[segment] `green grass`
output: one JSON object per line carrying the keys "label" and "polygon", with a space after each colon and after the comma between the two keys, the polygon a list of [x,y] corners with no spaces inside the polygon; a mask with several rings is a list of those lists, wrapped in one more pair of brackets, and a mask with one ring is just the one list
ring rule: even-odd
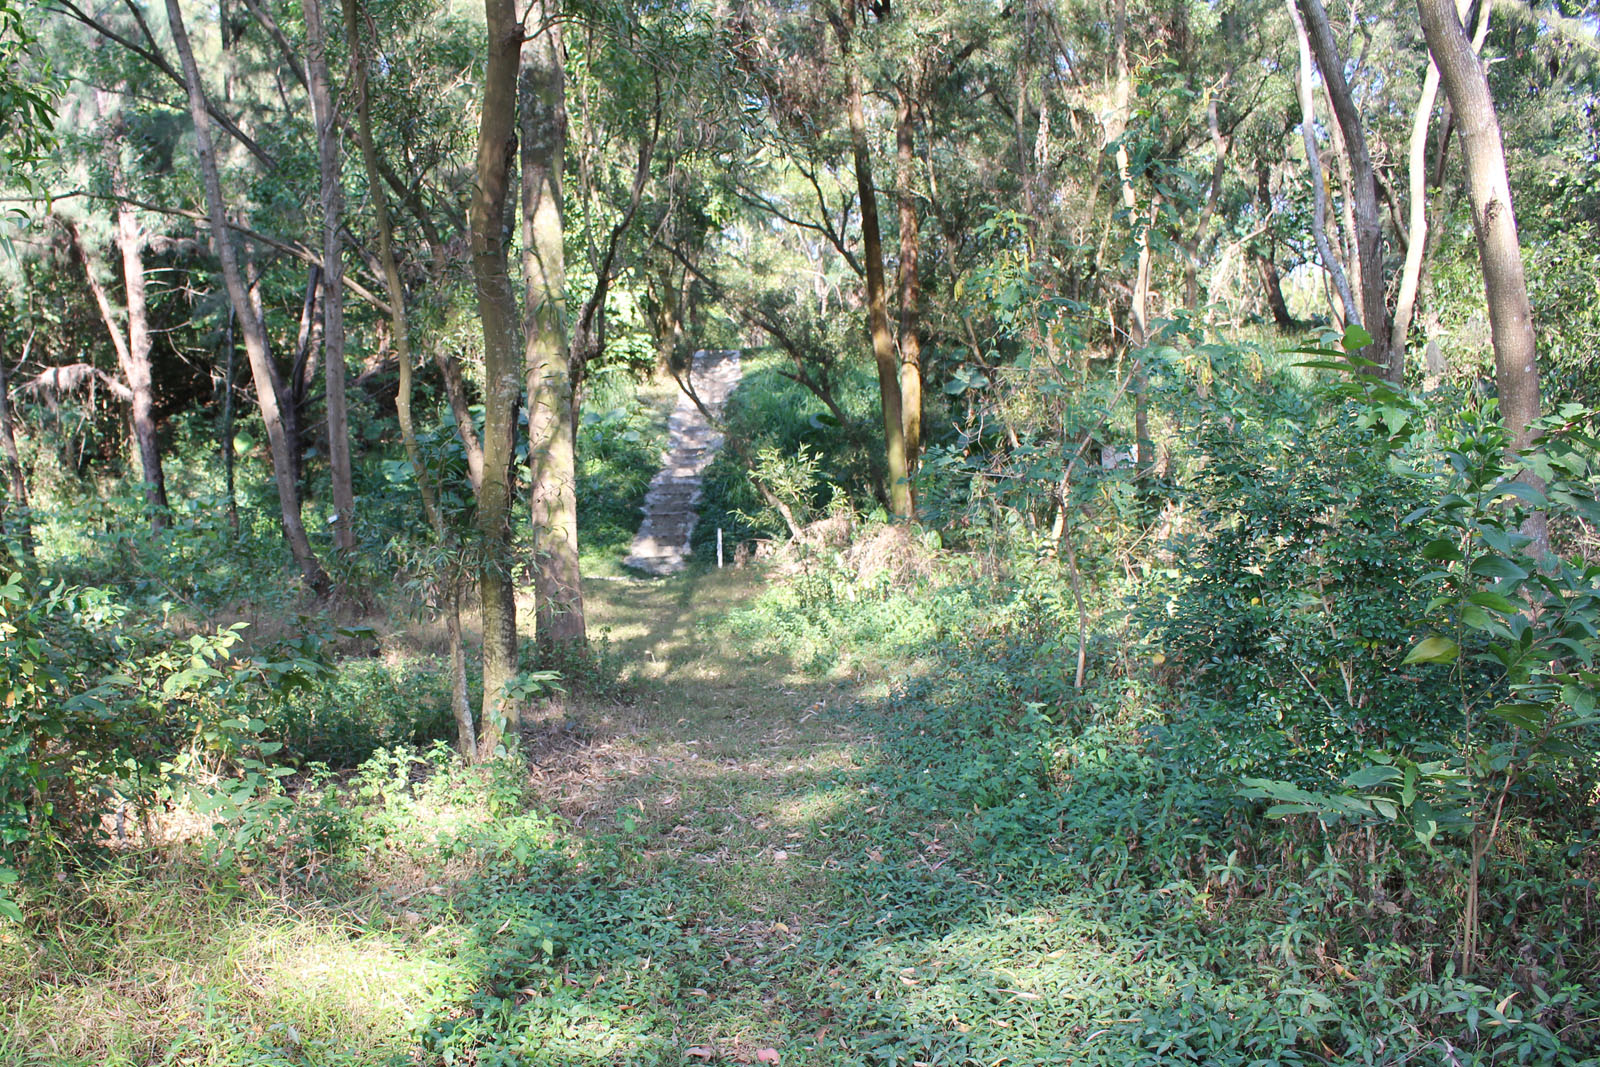
{"label": "green grass", "polygon": [[621,561],[627,554],[641,522],[644,497],[658,469],[667,440],[667,420],[677,399],[677,386],[669,380],[640,385],[617,373],[602,378],[585,401],[583,421],[578,434],[578,476],[577,495],[581,535],[580,562],[584,574],[616,577],[628,574]]}
{"label": "green grass", "polygon": [[[1006,720],[1028,701],[1021,658],[981,666],[980,610],[995,636],[1017,631],[1021,612],[947,598],[910,625],[918,600],[885,588],[871,610],[833,606],[833,623],[747,569],[591,585],[591,624],[628,664],[632,703],[581,707],[571,722],[530,735],[527,770],[453,771],[446,755],[385,754],[336,783],[342,822],[329,834],[325,875],[307,875],[308,839],[289,832],[230,871],[206,871],[181,848],[105,861],[30,899],[30,925],[0,932],[0,1061],[9,1064],[686,1064],[696,1049],[739,1063],[775,1048],[785,1065],[1594,1062],[1594,1011],[1575,975],[1546,978],[1547,1005],[1526,992],[1492,1015],[1506,992],[1423,971],[1425,955],[1451,933],[1350,950],[1328,933],[1379,916],[1334,913],[1363,904],[1339,874],[1259,854],[1229,857],[1230,833],[1242,831],[1174,770],[1143,728],[1156,714],[1136,693],[1105,701],[1069,736],[1049,721]],[[817,645],[828,632],[850,653],[807,665],[783,653],[803,614]],[[899,634],[898,655],[885,670],[870,642]],[[1055,746],[1027,748],[1034,729]]]}

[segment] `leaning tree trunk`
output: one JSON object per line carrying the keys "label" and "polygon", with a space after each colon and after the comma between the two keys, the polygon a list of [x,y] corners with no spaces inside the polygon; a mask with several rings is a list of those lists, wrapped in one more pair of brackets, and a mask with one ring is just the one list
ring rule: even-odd
{"label": "leaning tree trunk", "polygon": [[514,731],[520,722],[520,710],[504,693],[518,667],[511,525],[512,471],[517,407],[520,396],[517,307],[510,277],[504,225],[512,163],[517,156],[516,119],[517,81],[523,32],[513,0],[485,0],[488,51],[476,162],[476,181],[469,208],[471,254],[479,313],[484,335],[484,419],[482,472],[477,494],[477,521],[482,553],[478,576],[483,628],[483,703],[480,717],[479,752],[492,756],[505,731]]}
{"label": "leaning tree trunk", "polygon": [[1334,253],[1327,235],[1327,193],[1315,130],[1316,120],[1313,90],[1314,70],[1310,39],[1296,0],[1285,0],[1296,33],[1298,60],[1297,97],[1301,114],[1301,128],[1313,198],[1313,237],[1319,256],[1339,298],[1344,322],[1360,324],[1362,313],[1354,298],[1339,256]]}
{"label": "leaning tree trunk", "polygon": [[[1473,48],[1452,0],[1418,0],[1425,38],[1461,131],[1475,231],[1483,274],[1495,361],[1501,415],[1516,450],[1528,447],[1535,439],[1534,421],[1540,414],[1540,388],[1534,329],[1500,127],[1484,68]],[[1541,514],[1532,520],[1530,533],[1543,551],[1548,551],[1548,537]]]}
{"label": "leaning tree trunk", "polygon": [[859,59],[855,53],[856,0],[842,0],[839,11],[829,11],[846,69],[847,110],[860,205],[869,331],[878,377],[886,446],[888,493],[891,513],[898,519],[910,519],[914,514],[904,433],[900,361],[896,354],[888,320],[881,232],[865,124],[862,83]]}
{"label": "leaning tree trunk", "polygon": [[329,592],[330,583],[310,545],[301,517],[300,500],[293,472],[292,444],[286,433],[264,324],[246,289],[228,221],[211,134],[210,117],[195,58],[183,21],[179,0],[165,0],[175,47],[179,53],[188,95],[208,209],[211,233],[221,264],[228,296],[242,331],[271,452],[285,535],[306,584],[320,596]]}
{"label": "leaning tree trunk", "polygon": [[537,640],[541,650],[584,641],[586,632],[578,553],[574,388],[566,325],[566,287],[562,175],[566,138],[565,82],[555,2],[544,0],[534,7],[540,25],[524,44],[520,91],[523,269],[525,292],[525,351]]}
{"label": "leaning tree trunk", "polygon": [[1303,0],[1310,39],[1349,156],[1352,182],[1347,194],[1353,203],[1357,263],[1361,284],[1362,324],[1374,341],[1366,350],[1382,364],[1385,378],[1397,382],[1404,378],[1404,362],[1391,359],[1382,234],[1375,175],[1366,140],[1364,126],[1344,74],[1344,64],[1336,45],[1326,11],[1320,0]]}
{"label": "leaning tree trunk", "polygon": [[321,206],[323,217],[323,325],[325,392],[331,486],[334,509],[332,527],[335,545],[343,552],[354,551],[354,502],[345,384],[345,331],[343,319],[344,270],[341,231],[344,202],[340,173],[339,127],[334,108],[327,61],[327,42],[320,0],[302,0],[307,40],[306,70],[318,149]]}

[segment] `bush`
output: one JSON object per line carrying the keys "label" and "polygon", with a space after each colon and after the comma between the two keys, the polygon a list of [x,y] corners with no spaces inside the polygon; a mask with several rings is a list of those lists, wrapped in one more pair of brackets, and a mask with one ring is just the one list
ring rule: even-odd
{"label": "bush", "polygon": [[1285,422],[1270,436],[1258,424],[1236,431],[1220,420],[1210,424],[1199,442],[1206,461],[1194,480],[1184,532],[1170,543],[1148,591],[1136,606],[1137,621],[1169,675],[1182,676],[1191,711],[1172,729],[1183,731],[1198,773],[1221,780],[1262,773],[1320,783],[1340,774],[1368,747],[1446,733],[1459,713],[1439,694],[1440,670],[1398,665],[1426,609],[1427,591],[1416,582],[1431,566],[1419,553],[1431,535],[1424,526],[1404,521],[1427,498],[1427,483],[1390,466],[1343,416],[1326,424]]}

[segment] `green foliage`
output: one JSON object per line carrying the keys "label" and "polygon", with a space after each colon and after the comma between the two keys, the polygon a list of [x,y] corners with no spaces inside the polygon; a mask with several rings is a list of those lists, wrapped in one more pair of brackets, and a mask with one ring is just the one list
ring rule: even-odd
{"label": "green foliage", "polygon": [[[873,497],[872,465],[876,452],[861,434],[876,407],[876,381],[867,367],[852,367],[841,373],[835,392],[852,424],[842,426],[815,394],[785,375],[782,359],[775,354],[745,354],[741,384],[728,401],[724,415],[728,443],[705,472],[698,522],[690,543],[701,558],[714,551],[717,528],[724,529],[725,544],[786,537],[789,533],[778,514],[763,500],[750,480],[750,465],[765,455],[768,474],[785,484],[788,500],[802,515],[822,511],[835,498],[869,511]],[[805,466],[804,487],[796,479],[796,464]]]}
{"label": "green foliage", "polygon": [[255,676],[229,663],[230,650],[239,639],[239,625],[179,642],[158,627],[136,621],[125,603],[105,589],[72,587],[12,571],[0,587],[0,689],[5,705],[0,717],[0,836],[18,865],[44,857],[71,836],[92,835],[101,815],[125,802],[149,803],[164,785],[163,761],[185,746],[198,756],[233,756],[240,751],[225,709],[236,692],[255,683]]}
{"label": "green foliage", "polygon": [[577,496],[581,547],[587,571],[606,562],[614,563],[628,552],[641,520],[644,497],[658,468],[666,438],[664,421],[639,398],[637,383],[621,371],[609,370],[590,382],[577,436],[578,469]]}
{"label": "green foliage", "polygon": [[1208,775],[1268,774],[1314,783],[1342,773],[1367,749],[1393,740],[1405,744],[1451,729],[1456,712],[1437,694],[1443,671],[1423,665],[1408,669],[1398,660],[1411,641],[1428,596],[1416,583],[1429,567],[1419,554],[1429,530],[1403,521],[1425,498],[1426,486],[1373,454],[1367,435],[1341,413],[1327,422],[1303,406],[1271,422],[1217,420],[1204,426],[1198,443],[1206,462],[1192,482],[1184,528],[1158,557],[1156,579],[1134,609],[1151,651],[1188,679],[1195,717],[1183,727],[1214,739],[1196,754],[1196,770]]}

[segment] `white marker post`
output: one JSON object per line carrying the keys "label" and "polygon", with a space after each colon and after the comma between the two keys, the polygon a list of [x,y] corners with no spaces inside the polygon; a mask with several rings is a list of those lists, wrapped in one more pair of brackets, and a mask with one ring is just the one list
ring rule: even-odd
{"label": "white marker post", "polygon": [[723,530],[719,527],[717,531],[717,563],[718,569],[722,569],[724,564],[723,541]]}

